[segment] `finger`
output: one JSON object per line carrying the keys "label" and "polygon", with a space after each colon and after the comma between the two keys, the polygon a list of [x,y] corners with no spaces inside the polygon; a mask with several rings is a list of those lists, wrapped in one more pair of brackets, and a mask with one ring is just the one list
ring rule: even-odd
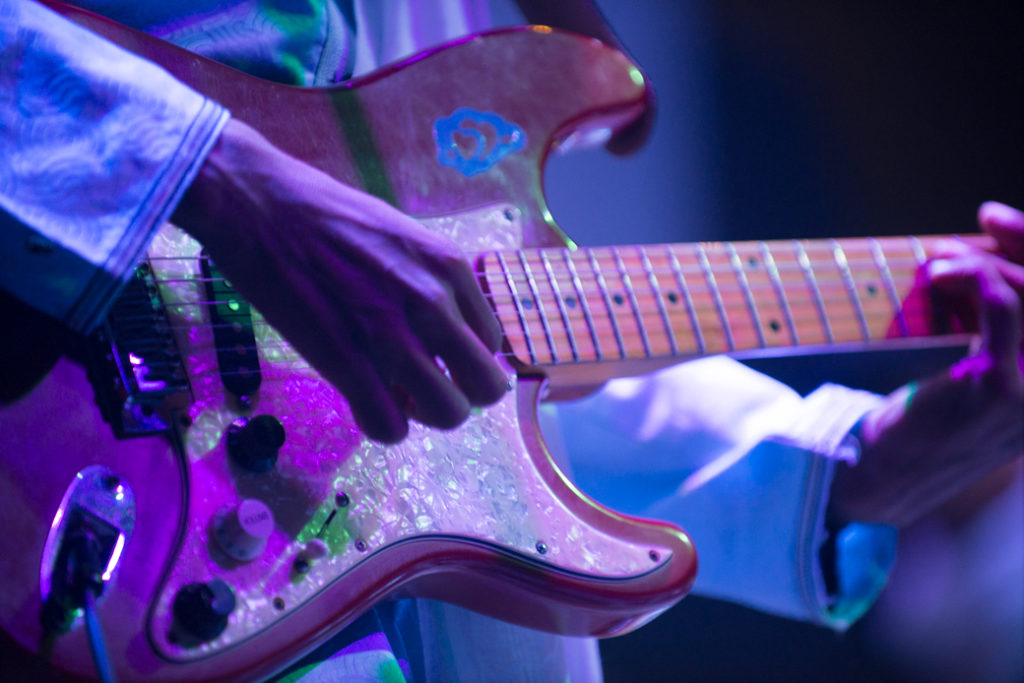
{"label": "finger", "polygon": [[1024,213],[1007,205],[997,202],[986,202],[979,207],[978,214],[978,223],[983,230],[995,238],[1001,250],[1012,260],[1019,264],[1024,262]]}
{"label": "finger", "polygon": [[958,365],[954,374],[959,377],[972,376],[986,377],[995,382],[997,391],[1018,395],[1023,382],[1020,365],[1021,329],[1021,299],[1011,286],[1003,279],[992,263],[977,257],[964,257],[959,259],[935,261],[928,273],[938,272],[945,287],[971,297],[977,302],[980,331],[980,344],[972,350],[972,356]]}
{"label": "finger", "polygon": [[457,337],[450,338],[445,342],[435,343],[434,348],[442,343],[444,347],[433,352],[442,359],[447,367],[452,379],[465,395],[470,404],[474,406],[483,406],[492,404],[499,400],[508,390],[508,380],[504,371],[494,358],[493,353],[477,339],[468,333]]}
{"label": "finger", "polygon": [[[956,254],[934,259],[929,263],[928,270],[929,282],[942,288],[947,280],[957,280],[962,278],[968,270],[981,267],[982,262],[987,263],[989,267],[994,268],[1002,279],[1020,296],[1024,299],[1024,265],[1017,264],[1006,260],[998,255],[968,249]],[[947,262],[954,265],[933,265]],[[958,286],[954,283],[953,288]]]}
{"label": "finger", "polygon": [[982,339],[994,361],[1000,387],[1014,395],[1019,394],[1023,381],[1019,358],[1021,343],[1021,298],[994,269],[986,268],[978,273],[978,283]]}
{"label": "finger", "polygon": [[[408,419],[401,405],[396,399],[371,361],[365,355],[357,354],[353,357],[334,355],[329,358],[322,358],[314,351],[307,353],[297,347],[304,357],[312,363],[325,379],[335,386],[347,400],[357,426],[370,439],[386,444],[396,443],[404,439],[408,432]],[[348,342],[321,347],[337,350],[351,348]]]}
{"label": "finger", "polygon": [[477,276],[468,264],[462,263],[452,275],[452,283],[455,302],[462,317],[478,338],[492,354],[500,348],[502,333],[495,314],[481,291]]}
{"label": "finger", "polygon": [[[421,342],[432,359],[435,355],[443,360],[453,380],[471,405],[477,406],[488,405],[500,399],[506,391],[507,383],[504,372],[494,357],[497,344],[487,344],[459,311],[452,306],[451,297],[458,296],[450,290],[439,287],[435,292],[420,291],[418,300],[409,311],[408,320],[412,331]],[[486,313],[485,320],[497,329],[497,323],[487,304],[483,303]],[[501,339],[496,332],[495,339]]]}
{"label": "finger", "polygon": [[469,414],[470,404],[463,392],[447,378],[431,356],[421,347],[417,347],[414,352],[406,354],[400,364],[394,368],[394,382],[400,392],[408,397],[409,403],[407,409],[410,417],[425,425],[445,429],[453,429],[465,421]]}
{"label": "finger", "polygon": [[974,334],[980,330],[975,272],[981,267],[982,260],[979,252],[963,251],[957,255],[934,259],[927,264],[927,276],[933,299],[948,316],[960,326],[951,329]]}
{"label": "finger", "polygon": [[347,388],[342,387],[342,393],[347,398],[356,424],[365,435],[372,440],[387,444],[393,444],[402,441],[408,434],[408,418],[394,396],[384,386],[379,376],[374,373],[365,373],[359,387]]}
{"label": "finger", "polygon": [[507,380],[504,372],[494,357],[494,352],[470,328],[458,314],[445,307],[422,305],[410,313],[410,323],[430,355],[440,357],[444,362],[452,378],[472,406],[479,406],[492,404],[501,398],[507,390]]}

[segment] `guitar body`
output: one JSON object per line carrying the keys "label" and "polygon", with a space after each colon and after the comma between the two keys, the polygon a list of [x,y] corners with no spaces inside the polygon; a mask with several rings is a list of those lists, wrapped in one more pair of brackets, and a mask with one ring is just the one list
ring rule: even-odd
{"label": "guitar body", "polygon": [[[401,445],[383,448],[360,435],[343,398],[316,374],[253,311],[251,327],[258,347],[258,389],[241,398],[225,388],[225,359],[218,353],[200,246],[172,226],[164,227],[149,249],[149,268],[187,386],[186,400],[158,407],[167,428],[131,438],[117,438],[103,404],[104,370],[64,355],[39,383],[0,407],[0,517],[7,531],[0,540],[0,628],[22,647],[66,673],[94,676],[84,628],[48,639],[39,623],[53,521],[78,473],[100,464],[134,492],[133,528],[98,608],[112,662],[120,680],[234,680],[268,675],[313,648],[383,599],[404,595],[443,599],[523,625],[569,634],[611,635],[635,628],[682,597],[695,579],[695,554],[687,536],[673,526],[621,517],[586,498],[564,477],[545,448],[535,422],[535,407],[544,379],[509,365],[510,394],[449,433],[417,427]],[[592,40],[524,28],[467,39],[335,89],[309,90],[267,84],[77,10],[62,8],[69,17],[155,61],[259,130],[275,144],[352,185],[365,188],[456,240],[469,254],[498,248],[565,244],[543,205],[540,170],[551,146],[594,129],[621,126],[642,107],[644,85],[627,59]],[[184,628],[173,604],[185,586],[215,581],[229,587],[235,602],[222,632],[198,637]],[[275,463],[256,472],[228,453],[232,433],[260,416],[272,416],[285,432]],[[231,557],[230,521],[244,500],[259,500],[274,519],[262,549],[245,561]]]}

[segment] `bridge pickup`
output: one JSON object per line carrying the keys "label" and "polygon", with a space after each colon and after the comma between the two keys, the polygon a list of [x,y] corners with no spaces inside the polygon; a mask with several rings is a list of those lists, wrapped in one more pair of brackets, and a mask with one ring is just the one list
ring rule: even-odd
{"label": "bridge pickup", "polygon": [[96,389],[97,401],[104,416],[121,438],[167,432],[172,412],[191,403],[191,393],[186,374],[154,276],[148,264],[141,264],[114,303],[93,344],[94,361],[90,366],[90,375]]}
{"label": "bridge pickup", "polygon": [[225,389],[236,397],[244,407],[260,387],[261,375],[250,306],[236,291],[204,251],[200,257],[203,276],[205,281],[209,315],[215,343],[221,379]]}

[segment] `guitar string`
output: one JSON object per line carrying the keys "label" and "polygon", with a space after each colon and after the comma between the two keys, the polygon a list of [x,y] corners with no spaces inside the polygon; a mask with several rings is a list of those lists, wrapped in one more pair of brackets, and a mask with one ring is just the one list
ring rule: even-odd
{"label": "guitar string", "polygon": [[[184,278],[178,278],[156,277],[157,284],[183,283],[190,284],[223,281],[223,278],[207,278],[191,274]],[[755,290],[763,290],[770,287],[772,283],[759,283],[755,285],[742,286],[738,281],[735,285],[719,286],[728,293],[731,294],[734,292],[751,292]],[[177,261],[194,263],[204,258],[201,254],[192,256],[153,256],[150,260],[169,261]],[[841,282],[830,283],[822,277],[821,284],[833,285],[840,290],[839,295],[828,297],[831,304],[833,300],[849,302],[849,291],[842,291],[841,287],[846,284]],[[222,305],[227,302],[176,302],[167,304],[165,306],[180,308],[188,306],[211,306]],[[659,272],[664,276],[670,270],[666,268],[654,268],[643,272],[638,268],[634,266],[629,266],[620,272],[627,274],[635,268],[637,276],[654,272],[656,276]],[[917,261],[906,258],[889,258],[887,261],[890,270],[899,266],[900,261],[906,262],[910,262],[915,270],[918,265]],[[491,299],[492,302],[499,306],[502,300],[511,301],[513,297],[509,294],[503,292],[499,295],[489,294],[485,294],[485,297]],[[264,341],[259,347],[267,350],[282,349],[290,349],[290,345],[280,343],[275,344]],[[698,276],[703,276],[706,272],[706,268],[702,268],[690,266],[683,266],[683,272],[689,272],[693,275]],[[861,263],[869,264],[872,275],[876,274],[881,275],[878,270],[877,262],[872,255],[871,259],[864,259]],[[564,270],[558,268],[551,271],[556,280],[560,277],[567,279],[570,275],[568,269]],[[604,325],[604,331],[594,330],[600,334],[607,334],[611,328],[610,319],[614,312],[608,311],[609,323]],[[799,269],[799,264],[791,264],[783,263],[779,265],[779,270],[784,270],[788,267],[795,271]],[[635,330],[629,331],[627,326],[628,333],[630,337],[640,337],[640,330]],[[194,326],[173,325],[167,326],[176,329],[190,329]],[[534,280],[524,275],[517,278],[526,283]],[[857,262],[847,254],[848,260],[852,268],[857,265]],[[829,259],[822,259],[821,264],[829,263],[830,268],[834,267],[834,263]],[[237,351],[240,347],[237,344],[225,350],[231,351]],[[243,346],[242,351],[248,351],[259,350],[251,346],[247,348]],[[607,251],[614,257],[615,251],[611,248],[606,248],[601,251]],[[548,298],[553,300],[554,296],[553,292],[545,292]],[[552,286],[550,282],[545,284],[543,279],[541,279],[541,286],[545,287]],[[816,320],[814,316],[809,316],[809,319],[819,324],[821,320]],[[761,263],[744,264],[755,268]],[[890,318],[884,314],[870,314],[874,317],[881,315],[886,318]],[[692,308],[710,308],[707,305],[701,306],[694,306]],[[594,293],[583,290],[584,295],[591,295]],[[205,350],[198,347],[193,347],[195,351]],[[730,320],[731,326],[739,328],[737,325],[731,325],[736,321]],[[486,278],[486,272],[477,274]],[[224,326],[234,326],[230,323],[225,323]],[[510,331],[506,331],[506,336],[511,336]],[[554,342],[549,342],[549,346],[554,347]],[[664,297],[671,305],[671,299]],[[584,269],[584,277],[586,277],[586,269]],[[500,319],[501,312],[499,310],[498,314]],[[567,250],[559,250],[564,253]],[[801,318],[800,323],[805,322]],[[213,325],[207,325],[207,327],[213,327]],[[575,318],[578,316],[574,315],[571,317]],[[503,354],[505,355],[515,355],[514,354]],[[226,349],[215,349],[216,350],[224,350]],[[673,292],[669,290],[670,295]],[[523,333],[521,336],[526,337]],[[257,322],[256,325],[261,324]]]}
{"label": "guitar string", "polygon": [[[301,363],[303,367],[311,367],[287,342],[279,341],[273,342],[264,340],[255,346],[244,346],[243,350],[249,352],[256,351],[265,363],[271,363],[276,366],[282,363]],[[233,346],[226,349],[219,348],[214,345],[197,344],[189,347],[190,354],[213,353],[224,350],[235,353],[239,346]],[[625,332],[630,348],[636,348],[637,344],[635,340],[639,339],[639,332],[633,330]],[[692,348],[682,348],[679,356],[686,356],[701,355],[696,343]],[[510,360],[515,359],[519,356],[514,349],[510,351],[502,351],[497,355]],[[212,369],[206,373],[192,373],[191,377],[205,374],[224,374],[217,369]],[[514,336],[508,334],[510,344],[514,344],[517,339],[523,337],[521,333]],[[724,352],[729,350],[723,345],[721,349],[712,350],[710,353]],[[660,357],[670,355],[665,353],[647,355],[646,357]],[[860,342],[864,340],[855,337],[845,341]],[[254,323],[259,327],[270,327],[265,323]],[[605,329],[605,336],[611,333],[608,325]],[[758,348],[752,344],[743,348]],[[245,374],[244,371],[226,374]],[[842,338],[838,342],[844,342]],[[166,366],[166,362],[161,363]]]}
{"label": "guitar string", "polygon": [[[774,290],[772,282],[759,280],[747,286],[741,284],[734,278],[722,277],[723,282],[718,287],[723,293]],[[840,270],[833,268],[834,272],[817,272],[819,285],[841,289],[843,295],[834,299],[841,300],[849,298],[849,289]],[[207,278],[189,275],[178,277],[159,276],[155,278],[156,284],[164,285],[181,284],[203,284],[228,281],[224,278]],[[682,273],[695,276],[695,283],[687,283],[693,293],[710,293],[711,289],[708,285],[700,286],[705,271],[696,267],[687,270],[684,266]],[[871,276],[855,272],[855,279],[860,279],[865,286],[873,285],[875,294],[880,294],[880,284],[875,284],[883,277],[872,263]],[[531,278],[521,274],[514,274],[515,281],[525,283],[533,282],[546,290],[551,286],[547,278]],[[568,270],[554,273],[559,287],[570,285],[572,274]],[[661,276],[669,282],[676,272],[668,268],[654,268],[651,272],[656,276]],[[799,265],[794,264],[789,268],[784,264],[779,266],[778,271],[796,274],[803,272]],[[583,288],[584,295],[596,297],[603,294],[602,288]],[[648,270],[630,270],[625,275],[637,278],[648,275]],[[790,284],[798,291],[806,289],[806,282],[802,281],[782,284]],[[496,298],[507,293],[503,290],[497,294],[483,291],[484,298]],[[912,282],[912,278],[893,275],[893,279]],[[183,306],[191,302],[170,302],[165,305]],[[646,293],[648,288],[641,286],[634,286],[638,291]],[[588,279],[597,276],[583,273],[579,277]],[[665,287],[667,293],[675,293],[675,287]],[[227,304],[231,299],[217,302],[197,302]],[[890,271],[894,270],[894,261],[889,260]],[[477,274],[486,278],[487,272]],[[914,275],[918,265],[914,262]],[[727,273],[723,268],[721,275]],[[851,260],[851,266],[857,265]]]}
{"label": "guitar string", "polygon": [[[833,290],[823,297],[829,305],[839,302],[850,304],[850,293],[839,277],[832,281],[823,279],[818,284],[825,289]],[[747,292],[774,290],[771,283],[760,283],[746,287],[738,283],[719,286],[721,292],[730,295]],[[182,309],[192,307],[227,305],[229,301],[173,301],[163,304],[168,309]],[[516,304],[509,292],[500,292],[496,294],[485,293],[484,296],[498,306],[511,302],[518,306],[522,304],[522,299]],[[176,283],[190,283],[223,280],[222,278],[157,278],[157,284]],[[681,315],[687,311],[680,311],[679,300],[673,301],[670,297],[674,292],[668,289],[668,295],[662,297],[669,305],[669,309]],[[707,302],[694,303],[692,307],[696,312],[714,310]],[[575,297],[564,297],[570,304],[570,317],[577,318],[582,314],[572,306]],[[885,312],[867,312],[872,318],[889,317]],[[553,292],[546,291],[541,299],[554,300]],[[595,290],[584,290],[585,295],[595,295]],[[144,314],[135,319],[148,319],[150,315]],[[227,328],[234,325],[229,322],[224,324]],[[124,320],[133,320],[131,316],[125,316]],[[698,294],[705,292],[694,287]],[[177,330],[182,325],[171,325]],[[497,311],[499,318],[502,311]],[[644,293],[645,300],[649,297]],[[139,301],[145,301],[141,296]],[[624,305],[624,298],[620,305]]]}
{"label": "guitar string", "polygon": [[[695,303],[688,309],[684,309],[678,300],[674,303],[669,302],[669,316],[675,330],[683,332],[692,325],[688,314],[690,310],[696,313],[701,326],[713,331],[722,326],[712,302]],[[610,318],[630,317],[633,309],[624,302],[620,308],[607,309],[603,306],[599,307],[603,312],[592,316],[593,320],[588,323],[579,308],[570,308],[567,318],[572,327],[587,326],[599,333],[608,332],[613,326]],[[806,329],[808,322],[812,328],[820,325],[820,316],[809,307],[791,306],[789,316],[780,310],[778,318],[786,318]],[[895,317],[889,303],[885,302],[885,310],[865,310],[865,317],[872,326],[893,321]],[[202,301],[163,304],[168,311],[181,311],[185,309],[215,308],[226,304],[222,302]],[[209,329],[236,329],[250,325],[256,326],[268,324],[260,318],[252,321],[213,323],[207,320],[202,321],[203,327]],[[749,312],[744,310],[735,316],[728,316],[731,327],[755,329],[756,325]],[[123,315],[118,318],[120,324],[125,326],[135,323],[145,323],[153,320],[153,313],[147,312],[129,316]],[[900,310],[904,316],[926,317],[927,305],[911,302]],[[184,320],[160,324],[161,329],[174,331],[192,329],[197,326]],[[497,320],[513,331],[521,326],[517,323],[509,325],[508,315],[513,314],[510,309],[504,308],[496,312]],[[840,301],[845,306],[852,306],[850,299],[841,292],[823,298],[834,308]],[[511,294],[491,298],[498,307],[522,305],[515,303]],[[769,323],[779,321],[763,306],[758,309]],[[645,318],[655,319],[657,312],[652,310]],[[563,330],[564,325],[555,325],[555,331]],[[632,329],[635,325],[627,324],[625,329]]]}

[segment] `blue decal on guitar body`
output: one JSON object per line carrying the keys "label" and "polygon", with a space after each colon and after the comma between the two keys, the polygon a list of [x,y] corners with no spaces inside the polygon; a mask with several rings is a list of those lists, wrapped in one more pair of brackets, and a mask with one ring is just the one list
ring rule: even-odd
{"label": "blue decal on guitar body", "polygon": [[456,110],[449,116],[437,120],[434,124],[434,134],[440,164],[454,168],[466,176],[470,177],[486,171],[510,154],[525,147],[526,136],[522,128],[493,112],[486,112],[464,107]]}

